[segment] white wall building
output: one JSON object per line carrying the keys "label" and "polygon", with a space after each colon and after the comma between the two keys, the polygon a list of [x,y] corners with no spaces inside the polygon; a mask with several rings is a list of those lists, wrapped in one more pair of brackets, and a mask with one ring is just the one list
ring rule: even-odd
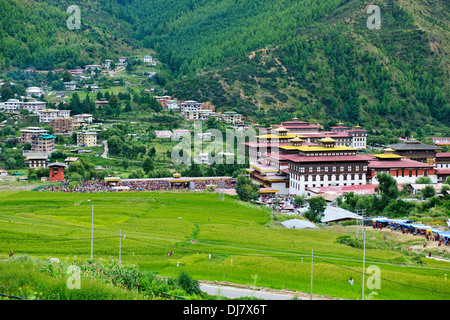
{"label": "white wall building", "polygon": [[45,92],[44,89],[43,89],[39,87],[30,87],[26,89],[26,94],[28,98],[30,98],[34,96],[36,97],[40,97]]}
{"label": "white wall building", "polygon": [[46,110],[41,110],[38,112],[39,116],[39,122],[43,123],[47,123],[57,118],[69,118],[70,116],[70,110],[66,110],[48,109],[44,109]]}
{"label": "white wall building", "polygon": [[41,110],[45,109],[46,105],[46,102],[38,101],[34,101],[24,102],[20,101],[17,99],[9,99],[9,100],[0,105],[0,110],[1,108],[4,112],[8,112],[17,113],[24,109],[36,114]]}

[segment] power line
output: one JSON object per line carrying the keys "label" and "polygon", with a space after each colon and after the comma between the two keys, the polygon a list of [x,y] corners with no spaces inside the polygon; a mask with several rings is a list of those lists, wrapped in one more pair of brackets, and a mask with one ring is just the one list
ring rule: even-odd
{"label": "power line", "polygon": [[[436,293],[450,295],[450,292],[442,292],[434,290],[416,286],[411,285],[392,280],[371,275],[373,277],[386,281],[405,286],[411,287],[417,289],[425,290]],[[318,260],[320,260],[326,263],[328,263],[338,267],[350,270],[354,272],[362,274],[367,274],[364,272],[352,269],[348,267],[342,266],[338,264],[327,261],[323,259],[318,258]]]}

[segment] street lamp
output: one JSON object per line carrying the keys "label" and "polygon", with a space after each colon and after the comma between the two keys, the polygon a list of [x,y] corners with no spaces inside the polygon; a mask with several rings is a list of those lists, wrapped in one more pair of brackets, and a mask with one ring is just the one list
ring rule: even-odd
{"label": "street lamp", "polygon": [[[93,260],[93,240],[94,224],[94,205],[92,201],[92,218],[91,235],[91,260]],[[91,202],[90,198],[89,200],[86,201]]]}

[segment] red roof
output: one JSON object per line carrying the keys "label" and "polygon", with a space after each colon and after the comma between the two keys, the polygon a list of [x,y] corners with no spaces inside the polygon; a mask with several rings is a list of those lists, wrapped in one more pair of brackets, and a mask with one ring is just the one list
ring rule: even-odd
{"label": "red roof", "polygon": [[366,184],[368,185],[361,185],[339,186],[317,187],[310,187],[306,188],[306,189],[315,193],[332,193],[342,195],[345,193],[349,193],[352,192],[360,194],[374,194],[376,193],[375,188],[379,185],[370,184]]}
{"label": "red roof", "polygon": [[440,152],[436,153],[436,158],[439,158],[450,157],[450,152]]}
{"label": "red roof", "polygon": [[440,175],[443,174],[443,175],[450,174],[450,169],[436,169],[436,174]]}
{"label": "red roof", "polygon": [[365,161],[369,161],[373,159],[373,156],[369,155],[363,155],[341,156],[302,156],[294,154],[292,155],[287,155],[286,154],[285,159],[295,162],[338,162]]}
{"label": "red roof", "polygon": [[432,165],[404,158],[397,160],[378,160],[370,161],[370,162],[368,166],[370,168],[434,168],[434,166]]}

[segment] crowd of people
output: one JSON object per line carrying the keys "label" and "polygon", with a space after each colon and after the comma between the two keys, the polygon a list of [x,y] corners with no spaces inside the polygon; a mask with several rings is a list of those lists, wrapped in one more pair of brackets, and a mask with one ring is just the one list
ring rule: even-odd
{"label": "crowd of people", "polygon": [[193,181],[194,189],[197,190],[205,190],[209,187],[213,186],[217,189],[234,189],[236,186],[236,181],[233,179],[222,179],[224,180],[218,179],[208,179],[204,180],[195,180]]}
{"label": "crowd of people", "polygon": [[181,181],[175,181],[171,179],[166,179],[130,180],[132,179],[109,182],[102,180],[93,180],[84,180],[73,186],[68,182],[52,184],[35,188],[34,191],[53,192],[68,192],[77,193],[102,192],[120,191],[124,190],[137,191],[152,191],[175,190],[206,190],[208,186],[215,186],[215,188],[228,189],[235,189],[235,179],[211,179],[203,180]]}
{"label": "crowd of people", "polygon": [[450,245],[450,239],[448,235],[445,236],[439,232],[430,232],[429,229],[422,227],[416,227],[413,225],[404,225],[396,223],[391,223],[387,222],[383,223],[376,221],[374,221],[373,226],[374,229],[383,229],[383,227],[388,228],[392,231],[399,231],[403,234],[411,234],[414,236],[424,236],[425,240],[423,246],[425,249],[427,245],[427,241],[437,241],[439,248],[442,244],[447,246]]}

